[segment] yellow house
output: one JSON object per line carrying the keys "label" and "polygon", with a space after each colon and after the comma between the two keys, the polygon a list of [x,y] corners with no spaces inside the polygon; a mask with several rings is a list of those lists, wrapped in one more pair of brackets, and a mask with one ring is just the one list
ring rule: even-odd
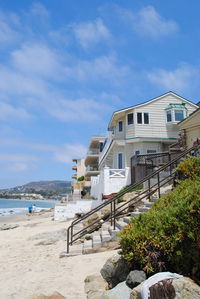
{"label": "yellow house", "polygon": [[193,144],[197,139],[198,137],[200,140],[200,108],[199,108],[196,110],[185,119],[178,123],[178,126],[181,131],[183,130],[185,134],[186,138],[186,142],[187,148],[189,148],[193,146]]}

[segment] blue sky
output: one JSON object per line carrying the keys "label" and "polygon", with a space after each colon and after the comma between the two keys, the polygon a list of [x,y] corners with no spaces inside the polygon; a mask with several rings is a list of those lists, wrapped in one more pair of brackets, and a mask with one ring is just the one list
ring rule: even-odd
{"label": "blue sky", "polygon": [[195,103],[200,100],[199,86],[200,80],[200,20],[199,16],[200,4],[198,0],[188,1],[176,0],[161,1],[129,0],[124,1],[86,0],[50,0],[36,1],[22,0],[16,1],[0,0],[0,170],[0,188],[10,187],[26,183],[30,181],[56,179],[71,180],[72,170],[72,158],[84,156],[91,135],[103,135],[113,111],[145,101],[171,90],[187,98]]}

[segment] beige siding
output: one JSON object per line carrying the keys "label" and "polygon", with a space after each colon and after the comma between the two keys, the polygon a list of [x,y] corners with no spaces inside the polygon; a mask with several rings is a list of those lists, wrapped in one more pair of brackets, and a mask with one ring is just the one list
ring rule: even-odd
{"label": "beige siding", "polygon": [[[135,134],[136,136],[145,137],[149,137],[172,138],[177,138],[178,136],[178,128],[177,124],[167,124],[166,121],[166,107],[171,103],[175,104],[177,103],[181,104],[183,101],[176,97],[171,95],[162,98],[156,101],[134,109],[135,113],[140,112],[148,112],[149,114],[149,124],[144,125],[142,124],[136,124],[135,127]],[[186,102],[186,107],[188,110],[189,114],[195,110],[192,106],[187,103]]]}

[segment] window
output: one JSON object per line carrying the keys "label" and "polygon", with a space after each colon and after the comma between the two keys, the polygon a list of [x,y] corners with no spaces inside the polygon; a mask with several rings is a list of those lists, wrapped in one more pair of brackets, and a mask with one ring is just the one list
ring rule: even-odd
{"label": "window", "polygon": [[149,124],[149,113],[144,113],[144,124]]}
{"label": "window", "polygon": [[103,142],[100,142],[100,152],[104,151],[103,150],[104,145]]}
{"label": "window", "polygon": [[136,152],[135,150],[135,155],[140,155],[140,151],[138,149]]}
{"label": "window", "polygon": [[122,132],[123,130],[123,122],[121,121],[119,121],[118,126],[119,132]]}
{"label": "window", "polygon": [[134,123],[133,118],[133,113],[131,113],[127,115],[127,124],[130,125]]}
{"label": "window", "polygon": [[138,124],[142,124],[142,114],[143,113],[139,112],[137,114],[137,122]]}
{"label": "window", "polygon": [[182,110],[175,110],[175,121],[182,121],[184,118],[184,111]]}
{"label": "window", "polygon": [[172,120],[172,112],[173,111],[169,110],[167,112],[167,122],[171,122]]}
{"label": "window", "polygon": [[122,153],[118,153],[118,169],[122,169],[123,167],[123,158]]}

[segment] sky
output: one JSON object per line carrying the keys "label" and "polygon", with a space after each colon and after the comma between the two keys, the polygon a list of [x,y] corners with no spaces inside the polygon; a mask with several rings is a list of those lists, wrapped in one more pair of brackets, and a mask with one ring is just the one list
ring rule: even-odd
{"label": "sky", "polygon": [[38,180],[71,180],[72,172],[72,158],[84,157],[90,137],[94,135],[104,135],[113,111],[149,100],[171,90],[195,103],[200,101],[199,87],[200,83],[200,4],[199,0],[186,1],[178,0],[159,1],[131,0],[83,0],[43,0],[39,1],[21,0],[0,0],[0,170],[0,189],[11,187]]}

